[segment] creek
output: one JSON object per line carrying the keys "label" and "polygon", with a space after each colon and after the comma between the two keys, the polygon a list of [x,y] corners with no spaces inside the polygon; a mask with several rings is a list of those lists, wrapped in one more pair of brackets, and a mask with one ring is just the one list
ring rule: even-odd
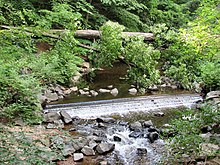
{"label": "creek", "polygon": [[[74,138],[79,138],[91,136],[93,135],[95,131],[100,131],[104,136],[104,141],[115,145],[114,151],[102,157],[94,157],[91,159],[89,164],[96,164],[96,160],[99,159],[107,160],[110,164],[131,165],[156,165],[162,157],[165,151],[165,142],[159,138],[152,143],[145,135],[149,135],[149,129],[141,128],[141,131],[133,131],[129,129],[129,123],[152,120],[156,129],[167,123],[171,119],[175,117],[175,113],[171,109],[175,108],[190,107],[194,105],[198,101],[202,98],[197,94],[182,90],[166,88],[146,94],[133,96],[128,93],[129,87],[131,86],[121,79],[126,75],[126,66],[119,63],[112,68],[99,71],[91,84],[89,85],[91,89],[97,90],[112,85],[117,88],[119,92],[117,96],[114,96],[109,93],[102,93],[95,97],[91,97],[84,95],[78,95],[74,94],[64,99],[49,105],[47,105],[46,111],[51,112],[64,110],[73,118],[77,119],[73,126],[77,131],[73,133]],[[101,126],[95,121],[99,117],[111,117],[117,120],[113,123],[105,123]],[[114,136],[120,137],[120,141],[115,140]],[[130,136],[131,133],[139,135],[135,137]],[[88,164],[85,161],[77,164]]]}

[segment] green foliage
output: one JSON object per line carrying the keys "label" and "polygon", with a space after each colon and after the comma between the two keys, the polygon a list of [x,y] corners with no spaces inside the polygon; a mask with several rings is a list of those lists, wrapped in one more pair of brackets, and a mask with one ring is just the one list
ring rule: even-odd
{"label": "green foliage", "polygon": [[[194,81],[199,81],[201,74],[205,69],[201,70],[201,65],[203,65],[205,60],[207,63],[208,61],[213,62],[217,60],[218,62],[219,50],[219,44],[220,39],[218,35],[220,31],[219,27],[220,27],[219,21],[217,21],[220,15],[218,10],[212,8],[214,8],[216,4],[210,3],[206,3],[206,1],[201,2],[202,5],[204,5],[197,10],[198,18],[188,24],[188,28],[184,29],[180,29],[179,35],[176,41],[166,51],[167,54],[164,56],[169,63],[167,71],[166,69],[166,74],[172,77],[181,82],[183,86],[187,88],[191,88]],[[215,74],[211,74],[213,76],[213,86],[217,85],[214,81]],[[212,86],[209,81],[208,83],[206,78],[203,82],[207,82],[209,86]],[[202,79],[204,76],[207,72],[203,74]],[[207,67],[211,69],[209,64]]]}
{"label": "green foliage", "polygon": [[57,152],[53,150],[53,151],[46,147],[41,147],[43,146],[41,140],[33,140],[22,132],[14,132],[10,131],[6,128],[3,127],[5,126],[0,125],[0,153],[1,151],[0,160],[0,164],[35,164],[48,165],[53,164],[55,163],[51,161],[55,158],[58,159],[62,159],[62,155]]}
{"label": "green foliage", "polygon": [[117,23],[111,22],[110,21],[101,27],[102,35],[100,43],[100,49],[101,51],[97,58],[98,58],[97,63],[98,61],[98,65],[104,65],[111,66],[113,62],[113,61],[117,60],[120,55],[121,55],[122,49],[122,37],[121,33],[123,30],[125,28]]}
{"label": "green foliage", "polygon": [[57,28],[62,28],[67,29],[74,30],[78,27],[80,22],[78,21],[82,15],[79,13],[74,12],[71,6],[67,4],[54,3],[53,8],[52,6],[52,11],[48,10],[40,10],[39,12],[44,15],[43,16],[37,23],[40,27],[42,27],[46,29]]}
{"label": "green foliage", "polygon": [[181,117],[177,119],[172,120],[171,123],[173,127],[177,133],[174,137],[169,138],[169,145],[171,155],[175,157],[175,158],[179,158],[184,154],[191,155],[192,157],[199,156],[200,152],[200,144],[205,141],[204,140],[199,134],[201,133],[201,127],[204,126],[209,126],[213,124],[219,124],[220,118],[220,114],[219,107],[207,104],[204,104],[200,110],[196,110],[190,109],[183,111],[179,112],[181,113]]}
{"label": "green foliage", "polygon": [[219,63],[215,63],[209,62],[209,63],[202,65],[201,70],[201,79],[204,83],[208,89],[213,90],[220,89],[220,65]]}
{"label": "green foliage", "polygon": [[143,37],[135,36],[137,37],[130,37],[128,40],[124,50],[125,54],[125,59],[129,65],[129,63],[130,63],[135,66],[129,68],[128,72],[127,77],[134,83],[139,87],[148,87],[158,82],[160,76],[159,73],[160,72],[156,69],[157,65],[156,59],[157,61],[160,57],[160,51],[156,50],[150,45],[145,44],[143,40],[144,40]]}
{"label": "green foliage", "polygon": [[144,44],[144,38],[139,36],[130,37],[126,36],[122,36],[122,30],[125,28],[117,23],[108,22],[101,28],[102,34],[100,45],[100,50],[101,50],[100,54],[96,54],[93,58],[96,65],[101,66],[112,66],[113,63],[120,59],[123,59],[130,66],[128,71],[127,77],[131,82],[135,84],[139,87],[147,87],[153,84],[158,82],[159,78],[159,72],[156,68],[157,64],[156,60],[160,58],[160,52],[154,49],[152,45]]}

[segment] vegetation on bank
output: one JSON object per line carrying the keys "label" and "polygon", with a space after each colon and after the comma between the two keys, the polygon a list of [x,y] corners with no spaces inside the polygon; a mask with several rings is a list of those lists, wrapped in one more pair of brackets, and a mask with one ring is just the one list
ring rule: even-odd
{"label": "vegetation on bank", "polygon": [[[169,159],[164,160],[164,164],[183,164],[198,161],[207,161],[213,158],[220,153],[218,149],[216,150],[216,146],[219,146],[219,139],[218,139],[220,119],[220,110],[219,106],[210,102],[206,102],[198,104],[196,109],[189,109],[182,111],[177,111],[179,117],[170,121],[171,128],[168,128],[167,134],[163,134],[168,143],[168,149]],[[208,145],[210,147],[204,147]]]}

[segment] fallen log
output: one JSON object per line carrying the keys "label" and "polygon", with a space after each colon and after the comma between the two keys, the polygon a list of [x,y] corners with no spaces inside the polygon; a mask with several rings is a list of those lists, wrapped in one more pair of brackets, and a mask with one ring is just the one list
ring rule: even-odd
{"label": "fallen log", "polygon": [[[75,37],[87,39],[97,39],[101,37],[101,31],[95,30],[77,30],[75,33]],[[153,33],[149,33],[135,32],[122,32],[122,35],[127,36],[134,36],[139,35],[144,37],[144,40],[149,41],[150,41],[154,40],[154,36]]]}
{"label": "fallen log", "polygon": [[[95,30],[76,30],[75,35],[75,37],[79,38],[88,39],[97,39],[101,37],[101,31]],[[150,41],[154,40],[154,36],[153,33],[134,32],[122,32],[122,35],[125,36],[134,36],[139,35],[144,37],[144,40],[149,41]],[[54,29],[47,31],[50,33],[58,33],[67,31],[69,30]],[[0,27],[6,29],[17,29],[16,27],[10,26],[1,25]],[[24,30],[28,31],[30,30],[26,29]],[[49,33],[45,33],[46,35]],[[49,35],[52,36],[52,34]]]}

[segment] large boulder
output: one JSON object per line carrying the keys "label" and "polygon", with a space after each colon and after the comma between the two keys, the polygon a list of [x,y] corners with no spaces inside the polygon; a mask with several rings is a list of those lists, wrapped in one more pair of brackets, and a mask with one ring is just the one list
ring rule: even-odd
{"label": "large boulder", "polygon": [[95,155],[95,152],[92,147],[86,146],[84,146],[81,151],[84,155],[88,156],[92,156]]}
{"label": "large boulder", "polygon": [[144,128],[150,128],[148,127],[153,126],[153,122],[150,120],[146,121],[144,121],[142,125],[143,125]]}
{"label": "large boulder", "polygon": [[215,98],[219,98],[220,96],[220,91],[212,91],[208,93],[207,92],[206,99],[207,100]]}
{"label": "large boulder", "polygon": [[72,119],[70,115],[64,110],[63,109],[60,113],[61,116],[63,121],[64,121],[65,124],[68,124],[72,122]]}
{"label": "large boulder", "polygon": [[64,128],[64,124],[62,120],[56,120],[54,121],[52,122],[54,123],[47,123],[49,124],[45,127],[48,129],[63,129]]}
{"label": "large boulder", "polygon": [[115,147],[115,144],[107,143],[101,143],[96,147],[96,151],[100,154],[103,154],[113,151]]}
{"label": "large boulder", "polygon": [[50,112],[43,115],[44,118],[43,121],[46,122],[53,122],[62,118],[61,117],[57,112]]}
{"label": "large boulder", "polygon": [[105,118],[100,117],[96,118],[96,121],[99,123],[114,123],[116,120],[113,118]]}
{"label": "large boulder", "polygon": [[142,129],[142,124],[141,123],[137,121],[138,122],[131,123],[129,126],[130,130],[133,131],[138,131]]}
{"label": "large boulder", "polygon": [[45,97],[47,98],[48,102],[57,101],[59,98],[57,93],[55,92],[50,91],[52,90],[46,90],[44,94]]}
{"label": "large boulder", "polygon": [[76,151],[72,144],[73,143],[65,143],[63,150],[62,148],[62,153],[64,157],[71,155]]}

